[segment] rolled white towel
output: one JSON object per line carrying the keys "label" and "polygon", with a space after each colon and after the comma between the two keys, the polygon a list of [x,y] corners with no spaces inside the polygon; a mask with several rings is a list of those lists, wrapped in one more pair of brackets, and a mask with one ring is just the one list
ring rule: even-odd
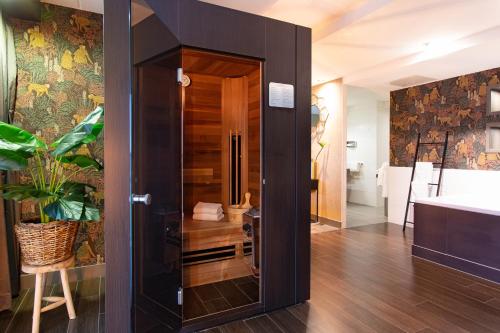
{"label": "rolled white towel", "polygon": [[193,220],[212,221],[219,221],[223,219],[224,218],[224,214],[220,213],[221,214],[206,214],[202,213],[196,214],[196,212],[193,216]]}
{"label": "rolled white towel", "polygon": [[222,204],[218,203],[209,203],[199,202],[194,206],[193,213],[198,214],[222,214],[223,212],[222,208]]}
{"label": "rolled white towel", "polygon": [[214,215],[223,214],[223,210],[222,207],[217,208],[219,209],[195,209],[193,210],[193,214],[207,214]]}
{"label": "rolled white towel", "polygon": [[424,182],[431,183],[433,178],[433,163],[431,162],[417,162],[415,168],[414,181],[419,181]]}
{"label": "rolled white towel", "polygon": [[430,196],[430,187],[428,182],[424,181],[413,181],[411,187],[412,187],[412,191],[411,200],[414,201],[420,198],[426,198]]}

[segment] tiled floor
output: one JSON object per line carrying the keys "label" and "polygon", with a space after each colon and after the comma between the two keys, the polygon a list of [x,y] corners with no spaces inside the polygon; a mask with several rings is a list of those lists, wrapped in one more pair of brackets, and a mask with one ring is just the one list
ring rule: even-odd
{"label": "tiled floor", "polygon": [[185,289],[184,294],[185,303],[183,308],[184,316],[186,320],[222,311],[254,303],[259,301],[259,287],[258,280],[250,276],[224,281]]}
{"label": "tiled floor", "polygon": [[387,222],[387,217],[384,216],[384,207],[375,207],[362,205],[351,203],[347,203],[347,213],[346,222],[347,228],[349,228],[372,224],[384,223]]}

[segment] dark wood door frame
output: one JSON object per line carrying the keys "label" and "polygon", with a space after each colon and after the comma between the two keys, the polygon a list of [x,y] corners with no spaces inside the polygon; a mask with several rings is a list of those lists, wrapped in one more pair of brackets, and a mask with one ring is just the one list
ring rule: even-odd
{"label": "dark wood door frame", "polygon": [[104,78],[106,102],[105,106],[104,153],[105,166],[104,183],[106,201],[104,211],[106,221],[104,225],[105,237],[106,278],[106,310],[105,314],[106,332],[131,332],[132,279],[130,238],[131,240],[131,212],[129,200],[130,192],[130,122],[132,75],[131,65],[130,12],[131,8],[130,1],[116,0],[105,0],[104,5]]}
{"label": "dark wood door frame", "polygon": [[[311,86],[311,29],[194,0],[145,0],[156,13],[134,27],[141,45],[134,44],[135,54],[145,59],[170,49],[173,43],[187,47],[263,60],[263,104],[262,115],[263,151],[261,172],[264,179],[262,202],[262,243],[263,249],[261,263],[263,278],[263,302],[266,312],[309,299],[310,279],[310,227],[309,222],[310,184],[310,120]],[[278,108],[269,106],[268,86],[270,82],[290,84],[295,86],[295,108]],[[162,27],[174,38],[163,41],[160,34]]]}

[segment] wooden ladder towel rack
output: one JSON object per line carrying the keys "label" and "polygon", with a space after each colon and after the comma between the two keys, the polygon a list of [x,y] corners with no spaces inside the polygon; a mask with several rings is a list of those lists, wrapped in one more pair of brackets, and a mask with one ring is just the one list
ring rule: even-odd
{"label": "wooden ladder towel rack", "polygon": [[444,141],[421,142],[421,133],[418,133],[416,150],[414,158],[411,178],[409,188],[407,200],[404,220],[403,227],[403,231],[405,231],[407,223],[410,224],[414,224],[414,222],[408,220],[408,216],[410,205],[415,203],[415,201],[411,201],[412,188],[412,184],[414,179],[416,166],[418,159],[420,147],[422,145],[429,145],[442,146],[443,148],[441,162],[432,162],[434,166],[439,165],[439,175],[437,183],[429,183],[429,186],[437,186],[436,196],[439,196],[441,188],[441,185],[443,170],[444,169],[448,145],[449,132],[447,130]]}

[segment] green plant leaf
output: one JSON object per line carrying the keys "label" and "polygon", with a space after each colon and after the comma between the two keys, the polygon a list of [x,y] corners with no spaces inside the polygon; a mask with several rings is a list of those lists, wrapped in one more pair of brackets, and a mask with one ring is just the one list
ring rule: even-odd
{"label": "green plant leaf", "polygon": [[87,184],[74,182],[67,182],[62,185],[57,194],[58,199],[45,207],[44,211],[46,214],[54,219],[61,220],[84,221],[100,221],[100,216],[99,209],[90,201],[90,194],[95,191],[95,187]]}
{"label": "green plant leaf", "polygon": [[30,132],[26,131],[15,126],[4,122],[0,122],[0,149],[16,152],[23,153],[32,156],[36,149],[47,149],[47,145]]}
{"label": "green plant leaf", "polygon": [[36,201],[44,200],[55,197],[55,195],[47,191],[37,189],[33,184],[19,185],[9,184],[7,185],[0,186],[0,189],[4,192],[0,194],[4,199],[10,200],[21,201],[29,199]]}
{"label": "green plant leaf", "polygon": [[88,197],[90,193],[95,191],[96,188],[88,184],[75,182],[65,182],[61,187],[60,191],[59,189],[59,193],[62,197],[63,196],[82,195],[86,197]]}
{"label": "green plant leaf", "polygon": [[50,204],[45,207],[44,210],[45,214],[46,214],[54,219],[67,221],[68,220],[75,221],[79,221],[81,220],[84,208],[84,197],[81,195],[74,195],[63,198],[61,198]]}
{"label": "green plant leaf", "polygon": [[67,164],[73,164],[83,168],[91,166],[95,169],[99,171],[103,169],[103,166],[96,160],[92,158],[85,155],[66,155],[61,158],[61,162]]}
{"label": "green plant leaf", "polygon": [[0,170],[5,170],[9,171],[25,169],[28,165],[28,158],[32,156],[26,157],[26,154],[22,152],[17,152],[4,149],[0,149]]}
{"label": "green plant leaf", "polygon": [[89,203],[85,203],[83,214],[81,220],[86,221],[99,221],[100,219],[100,212],[98,208],[94,205]]}
{"label": "green plant leaf", "polygon": [[57,156],[65,154],[70,151],[74,150],[85,144],[94,142],[103,129],[102,117],[104,113],[104,109],[102,107],[98,107],[93,111],[87,117],[70,131],[54,142],[51,146],[54,150],[50,153],[54,156]]}

